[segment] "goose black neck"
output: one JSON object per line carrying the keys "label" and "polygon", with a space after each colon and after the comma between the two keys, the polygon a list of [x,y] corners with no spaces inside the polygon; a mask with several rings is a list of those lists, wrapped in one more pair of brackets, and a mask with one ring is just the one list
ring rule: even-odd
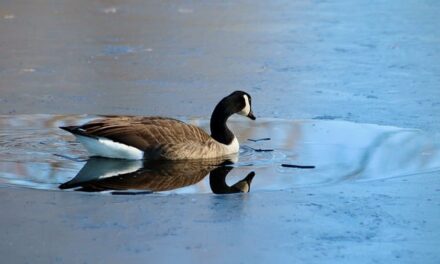
{"label": "goose black neck", "polygon": [[226,177],[233,167],[227,166],[221,166],[216,168],[210,172],[210,186],[213,193],[217,194],[238,193],[249,192],[250,188],[251,182],[256,173],[253,172],[249,173],[245,178],[239,181],[232,186],[228,186],[226,182]]}
{"label": "goose black neck", "polygon": [[222,194],[231,193],[233,192],[230,187],[226,184],[226,177],[229,172],[233,169],[233,167],[225,166],[221,166],[216,168],[210,172],[210,186],[213,193],[218,194]]}
{"label": "goose black neck", "polygon": [[227,104],[223,99],[215,108],[212,114],[210,122],[211,135],[213,139],[223,144],[229,145],[234,140],[234,135],[229,129],[226,124],[227,120],[233,113],[228,111]]}

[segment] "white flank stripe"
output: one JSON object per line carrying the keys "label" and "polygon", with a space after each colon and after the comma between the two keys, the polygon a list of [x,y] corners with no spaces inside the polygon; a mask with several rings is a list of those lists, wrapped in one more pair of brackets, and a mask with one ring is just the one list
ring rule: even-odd
{"label": "white flank stripe", "polygon": [[134,161],[134,163],[128,163],[130,164],[124,167],[112,170],[107,171],[98,176],[98,179],[108,178],[113,177],[124,174],[132,173],[135,172],[140,169],[143,168],[143,161]]}
{"label": "white flank stripe", "polygon": [[98,138],[98,139],[75,135],[79,142],[87,149],[90,154],[103,157],[124,159],[137,160],[143,159],[143,151],[133,147],[104,138]]}

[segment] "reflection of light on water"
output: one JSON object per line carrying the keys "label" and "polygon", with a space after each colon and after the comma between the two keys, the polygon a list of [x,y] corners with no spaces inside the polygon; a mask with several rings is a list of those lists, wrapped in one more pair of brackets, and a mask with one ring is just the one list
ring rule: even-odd
{"label": "reflection of light on water", "polygon": [[[375,180],[440,170],[440,135],[430,135],[418,130],[401,129],[394,127],[350,123],[341,121],[260,119],[253,122],[240,118],[234,118],[228,123],[241,142],[240,156],[233,169],[226,179],[227,183],[234,183],[251,171],[257,172],[252,184],[252,190],[275,190],[317,184],[337,184],[338,182]],[[92,116],[20,115],[0,116],[0,183],[43,189],[57,189],[59,184],[67,181],[74,177],[84,164],[53,155],[60,154],[70,157],[84,157],[88,155],[80,144],[75,143],[70,135],[58,129],[58,126],[84,123],[96,117]],[[165,193],[210,193],[209,181],[205,178],[198,183],[175,190],[166,191]],[[316,169],[304,170],[280,167],[282,163],[302,165],[315,165]],[[202,119],[191,119],[186,120],[209,131],[209,121]],[[246,139],[268,138],[272,140],[253,142]],[[274,149],[270,152],[256,152],[251,149]]]}
{"label": "reflection of light on water", "polygon": [[359,175],[361,180],[371,179],[386,178],[426,172],[440,169],[440,155],[439,151],[440,147],[438,143],[432,141],[430,136],[419,131],[403,130],[387,134],[373,145],[365,152],[363,157],[359,166],[362,170]]}

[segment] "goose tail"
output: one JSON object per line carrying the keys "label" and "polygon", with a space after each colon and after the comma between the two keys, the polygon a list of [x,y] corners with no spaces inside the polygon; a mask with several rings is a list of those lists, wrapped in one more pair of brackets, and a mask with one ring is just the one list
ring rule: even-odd
{"label": "goose tail", "polygon": [[98,138],[87,133],[79,126],[60,126],[59,128],[71,133],[74,135],[82,136],[92,138],[96,138],[94,139]]}

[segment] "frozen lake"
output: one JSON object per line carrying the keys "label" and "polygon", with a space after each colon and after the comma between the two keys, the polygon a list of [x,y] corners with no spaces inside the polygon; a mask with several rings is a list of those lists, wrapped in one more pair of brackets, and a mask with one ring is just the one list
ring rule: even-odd
{"label": "frozen lake", "polygon": [[[219,3],[184,1],[99,0],[85,1],[37,1],[1,1],[0,6],[0,207],[0,255],[6,263],[103,263],[126,262],[239,263],[440,263],[440,228],[439,132],[440,128],[440,1],[226,1]],[[218,100],[233,90],[245,90],[252,95],[256,123],[236,118],[231,124],[241,140],[240,158],[222,176],[228,187],[254,172],[249,193],[218,195],[211,192],[225,189],[223,182],[212,184],[209,176],[191,177],[202,173],[186,173],[185,187],[173,183],[140,186],[133,173],[148,175],[148,165],[86,163],[87,153],[59,125],[78,124],[100,115],[164,115],[192,122],[206,128],[211,111]],[[61,191],[59,186],[79,176],[94,180],[96,169],[124,168],[123,186],[117,181],[92,182]],[[316,166],[312,169],[284,168],[282,164]],[[112,195],[110,189],[131,193],[143,191],[140,195]],[[75,191],[81,188],[107,191],[94,193]]]}

